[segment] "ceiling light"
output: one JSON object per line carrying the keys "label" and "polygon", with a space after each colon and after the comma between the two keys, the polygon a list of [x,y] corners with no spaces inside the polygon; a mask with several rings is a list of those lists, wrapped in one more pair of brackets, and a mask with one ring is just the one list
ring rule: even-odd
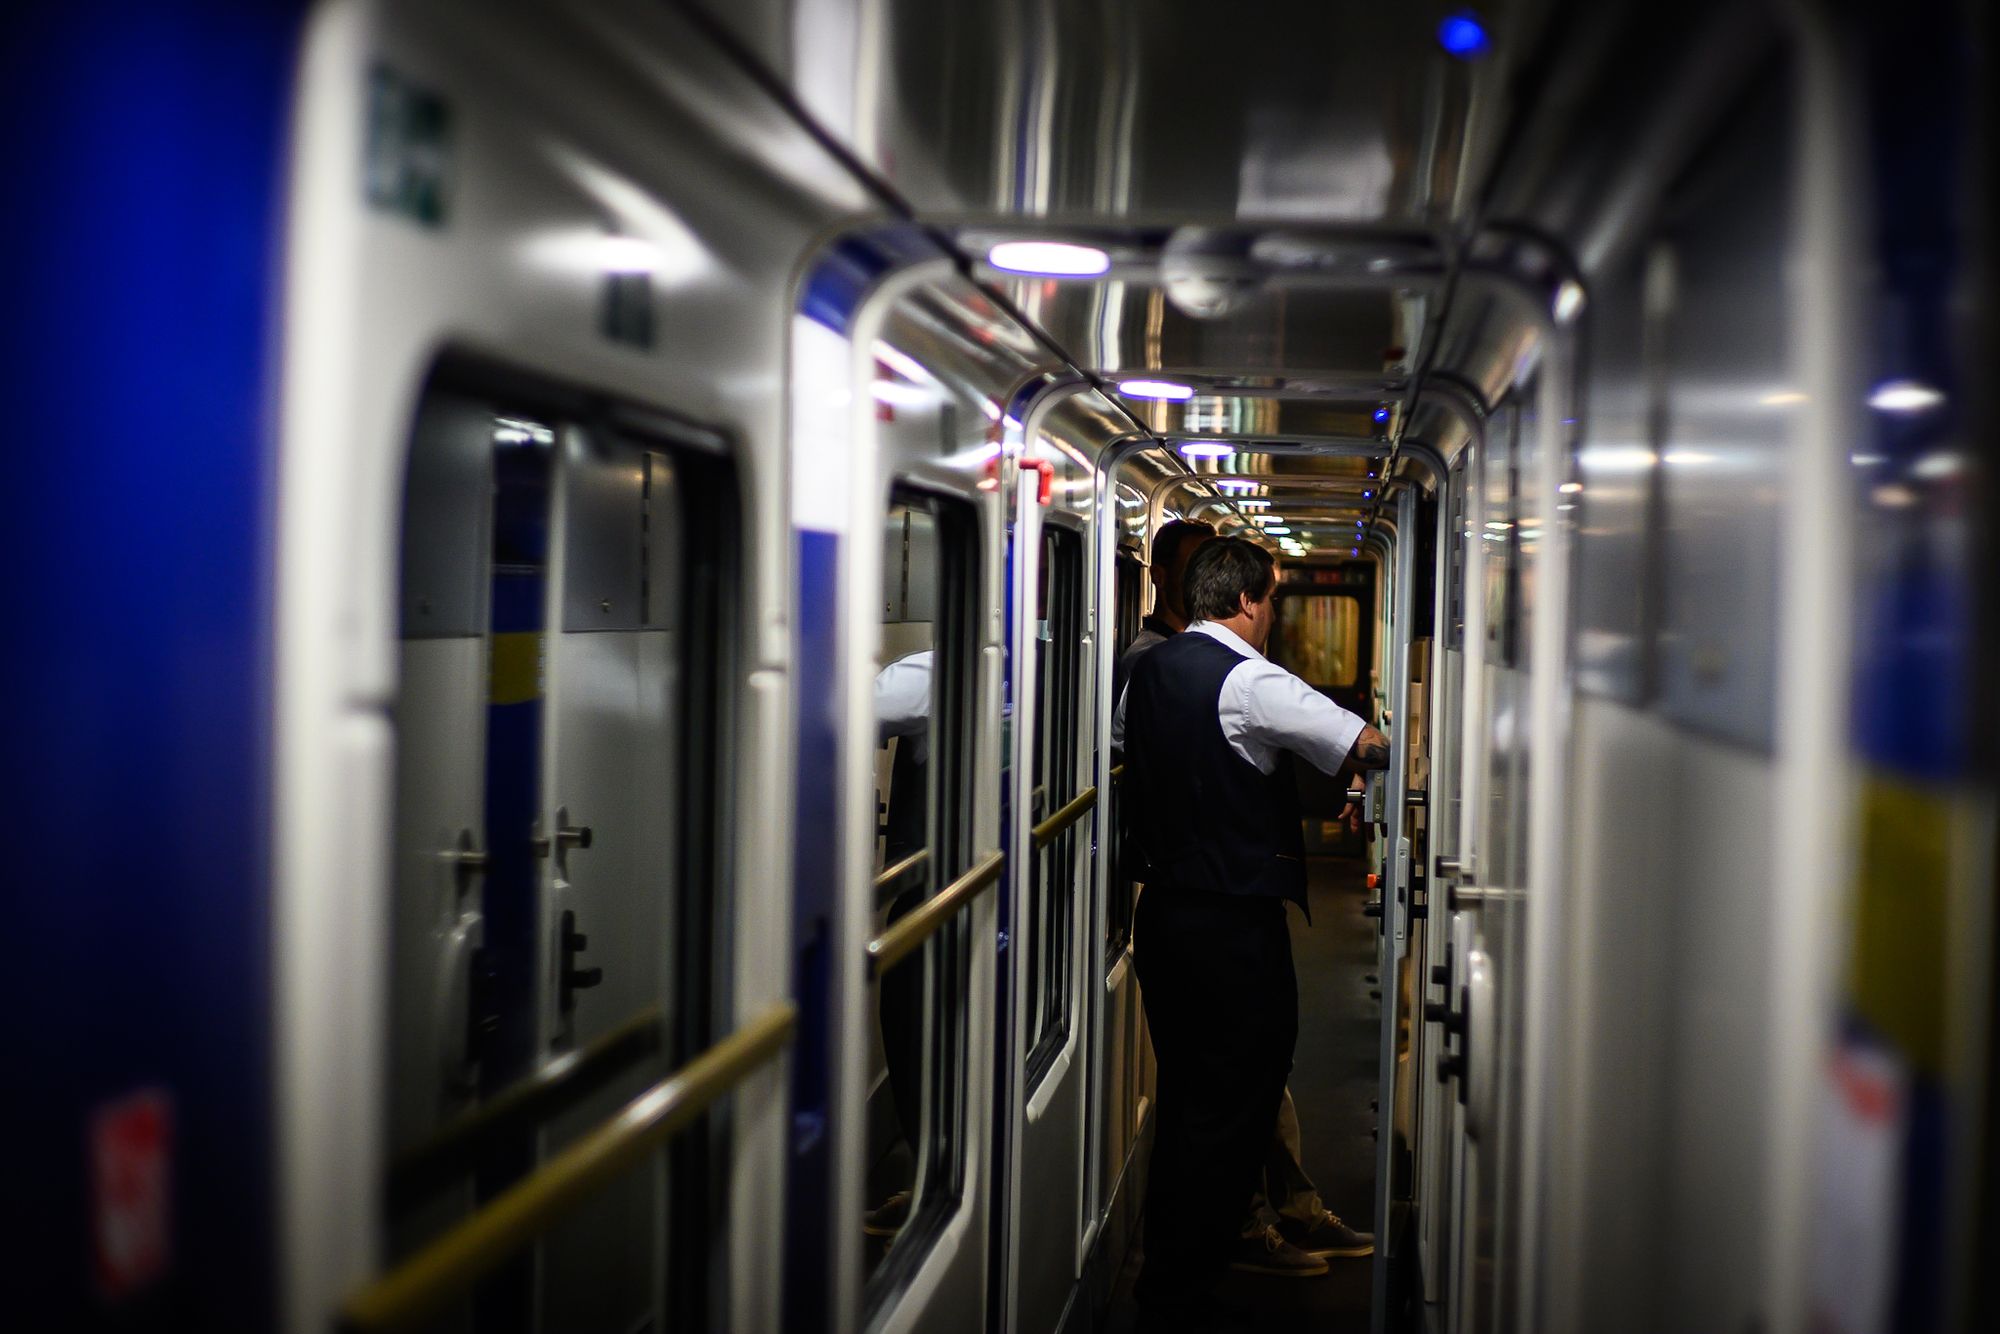
{"label": "ceiling light", "polygon": [[642,238],[610,234],[599,239],[597,245],[599,267],[605,274],[630,276],[653,274],[661,267],[662,254],[660,247],[651,241]]}
{"label": "ceiling light", "polygon": [[1580,311],[1584,303],[1585,292],[1582,286],[1572,279],[1566,279],[1558,286],[1553,305],[1553,314],[1558,322],[1566,323]]}
{"label": "ceiling light", "polygon": [[1807,397],[1804,393],[1796,391],[1778,391],[1764,395],[1758,402],[1764,406],[1787,406],[1800,404],[1806,402]]}
{"label": "ceiling light", "polygon": [[1885,381],[1877,386],[1868,399],[1869,406],[1879,411],[1901,414],[1914,414],[1929,411],[1943,405],[1946,395],[1934,387],[1906,379]]}
{"label": "ceiling light", "polygon": [[1559,492],[1566,494],[1577,494],[1583,490],[1583,484],[1579,481],[1566,481],[1559,486]]}
{"label": "ceiling light", "polygon": [[1195,390],[1190,386],[1174,382],[1144,379],[1135,379],[1118,382],[1118,391],[1126,396],[1165,401],[1183,401],[1193,397]]}
{"label": "ceiling light", "polygon": [[1256,513],[1249,516],[1255,523],[1272,524],[1284,522],[1282,516],[1260,513]]}
{"label": "ceiling light", "polygon": [[1189,441],[1179,445],[1179,451],[1184,457],[1193,459],[1204,458],[1223,458],[1231,456],[1235,451],[1233,447],[1227,444],[1216,442]]}
{"label": "ceiling light", "polygon": [[991,246],[986,259],[992,267],[1014,273],[1051,276],[1093,276],[1105,273],[1110,268],[1110,256],[1103,250],[1093,246],[1053,241],[1008,241]]}
{"label": "ceiling light", "polygon": [[871,390],[872,396],[877,402],[890,406],[915,407],[929,406],[937,401],[935,392],[922,386],[885,380],[873,381]]}
{"label": "ceiling light", "polygon": [[1462,10],[1448,16],[1440,22],[1437,31],[1438,41],[1446,52],[1462,60],[1472,60],[1484,55],[1490,50],[1491,40],[1486,28],[1477,15],[1472,10]]}
{"label": "ceiling light", "polygon": [[1390,417],[1390,409],[1385,406],[1374,409],[1373,420],[1377,423],[1387,423]]}
{"label": "ceiling light", "polygon": [[1940,451],[1924,455],[1913,464],[1910,470],[1912,476],[1932,480],[1947,478],[1961,472],[1963,461],[1956,452]]}
{"label": "ceiling light", "polygon": [[1266,534],[1275,536],[1287,534],[1291,532],[1291,528],[1281,525],[1266,526],[1262,531]]}

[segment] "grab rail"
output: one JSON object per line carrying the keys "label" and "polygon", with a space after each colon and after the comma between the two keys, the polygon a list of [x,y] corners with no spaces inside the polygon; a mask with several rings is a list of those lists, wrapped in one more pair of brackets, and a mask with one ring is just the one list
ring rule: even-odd
{"label": "grab rail", "polygon": [[871,940],[866,948],[870,976],[877,976],[915,950],[958,911],[999,878],[1004,862],[1003,854],[998,850],[987,853],[966,872]]}
{"label": "grab rail", "polygon": [[930,856],[930,849],[922,848],[908,855],[877,873],[873,883],[878,905],[886,891],[892,888],[910,873],[927,862]]}
{"label": "grab rail", "polygon": [[453,1120],[430,1139],[395,1158],[388,1171],[387,1202],[392,1215],[400,1212],[475,1169],[481,1148],[495,1138],[540,1127],[642,1060],[659,1052],[664,1044],[664,1013],[657,1004],[649,1005],[583,1047],[553,1060],[533,1075],[508,1087],[490,1100]]}
{"label": "grab rail", "polygon": [[386,1274],[352,1295],[342,1310],[342,1328],[356,1332],[406,1329],[424,1319],[572,1211],[586,1196],[631,1168],[782,1050],[798,1021],[795,1007],[786,1001],[773,1007],[628,1103],[624,1108]]}
{"label": "grab rail", "polygon": [[1099,790],[1093,786],[1085,789],[1041,823],[1034,826],[1032,833],[1033,846],[1038,849],[1046,846],[1062,833],[1080,820],[1082,816],[1096,805]]}

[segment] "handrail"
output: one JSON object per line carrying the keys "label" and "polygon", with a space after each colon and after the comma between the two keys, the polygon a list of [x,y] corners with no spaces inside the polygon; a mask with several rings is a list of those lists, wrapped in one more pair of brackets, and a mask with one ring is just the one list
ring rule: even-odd
{"label": "handrail", "polygon": [[1004,864],[1004,855],[998,850],[985,854],[973,867],[909,913],[892,924],[868,943],[866,950],[870,975],[877,976],[915,950],[976,895],[998,879]]}
{"label": "handrail", "polygon": [[878,901],[883,892],[897,884],[912,871],[927,862],[930,856],[930,848],[922,848],[897,861],[876,874],[873,884]]}
{"label": "handrail", "polygon": [[1094,786],[1085,789],[1041,823],[1034,826],[1032,832],[1033,846],[1038,849],[1044,847],[1075,823],[1097,803],[1098,789]]}
{"label": "handrail", "polygon": [[342,1328],[353,1332],[402,1330],[414,1326],[569,1213],[591,1193],[634,1166],[783,1049],[796,1026],[797,1012],[790,1002],[781,1002],[695,1058],[385,1275],[355,1293],[342,1309]]}
{"label": "handrail", "polygon": [[1116,784],[1122,781],[1127,766],[1123,761],[1110,767],[1108,776],[1111,783]]}
{"label": "handrail", "polygon": [[578,1049],[549,1062],[545,1067],[448,1123],[430,1139],[399,1155],[390,1165],[386,1190],[391,1214],[398,1213],[473,1170],[482,1147],[511,1130],[524,1132],[541,1126],[640,1061],[659,1052],[664,1044],[664,1012],[653,1003]]}

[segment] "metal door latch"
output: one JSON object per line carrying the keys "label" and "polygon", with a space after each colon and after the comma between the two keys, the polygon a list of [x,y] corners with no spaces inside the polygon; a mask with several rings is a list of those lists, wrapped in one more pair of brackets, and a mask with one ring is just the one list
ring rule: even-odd
{"label": "metal door latch", "polygon": [[603,980],[603,969],[599,967],[578,968],[576,958],[588,948],[588,936],[576,929],[574,910],[564,910],[560,920],[559,1008],[566,1015],[574,1009],[574,992],[599,986]]}

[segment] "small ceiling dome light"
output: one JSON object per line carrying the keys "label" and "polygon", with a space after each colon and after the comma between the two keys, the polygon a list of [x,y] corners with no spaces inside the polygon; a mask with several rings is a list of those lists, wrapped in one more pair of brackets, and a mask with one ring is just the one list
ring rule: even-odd
{"label": "small ceiling dome light", "polygon": [[1362,494],[1364,499],[1372,498],[1373,494],[1372,490],[1364,490]]}
{"label": "small ceiling dome light", "polygon": [[1182,401],[1192,398],[1195,391],[1191,386],[1175,382],[1144,379],[1119,381],[1118,391],[1126,396],[1165,401]]}
{"label": "small ceiling dome light", "polygon": [[1105,273],[1110,268],[1110,257],[1104,250],[1088,245],[1050,241],[1007,241],[992,246],[986,259],[992,267],[1010,272],[1042,276],[1095,276]]}
{"label": "small ceiling dome light", "polygon": [[1885,381],[1875,388],[1868,398],[1869,406],[1879,411],[1907,415],[1927,412],[1942,406],[1946,396],[1935,387],[1907,379]]}
{"label": "small ceiling dome light", "polygon": [[1436,32],[1439,42],[1447,53],[1462,60],[1473,60],[1485,55],[1491,48],[1491,38],[1484,24],[1474,12],[1468,9],[1455,12],[1441,21]]}
{"label": "small ceiling dome light", "polygon": [[1390,408],[1383,406],[1375,409],[1373,415],[1373,420],[1377,423],[1384,423],[1388,422],[1390,415]]}
{"label": "small ceiling dome light", "polygon": [[1227,458],[1235,452],[1231,445],[1219,442],[1188,441],[1180,445],[1179,450],[1185,458]]}
{"label": "small ceiling dome light", "polygon": [[1358,546],[1350,549],[1350,556],[1358,556],[1360,553]]}

